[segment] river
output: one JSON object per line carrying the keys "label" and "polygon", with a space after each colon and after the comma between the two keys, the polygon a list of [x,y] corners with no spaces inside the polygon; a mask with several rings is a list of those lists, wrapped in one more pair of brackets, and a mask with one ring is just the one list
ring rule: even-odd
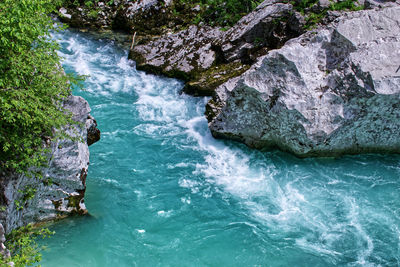
{"label": "river", "polygon": [[106,40],[96,40],[88,34],[68,30],[54,35],[59,41],[66,71],[89,76],[85,83],[86,90],[74,92],[88,100],[102,133],[101,140],[90,147],[91,154],[85,202],[91,216],[73,217],[50,226],[57,233],[51,238],[40,242],[48,248],[43,253],[42,266],[338,266],[399,266],[400,260],[400,155],[374,155],[348,156],[337,159],[299,159],[283,152],[258,152],[235,142],[212,139],[204,114],[206,98],[195,98],[181,93],[182,83],[176,80],[149,75],[136,70],[133,62],[127,60],[127,51]]}

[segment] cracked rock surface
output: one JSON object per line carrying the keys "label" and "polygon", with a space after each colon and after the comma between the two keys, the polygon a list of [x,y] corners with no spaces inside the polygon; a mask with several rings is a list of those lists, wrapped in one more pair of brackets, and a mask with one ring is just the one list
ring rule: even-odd
{"label": "cracked rock surface", "polygon": [[[39,179],[20,174],[8,173],[0,173],[1,178],[0,187],[0,203],[3,210],[0,213],[0,225],[4,226],[5,232],[8,233],[12,230],[18,227],[33,223],[61,218],[73,214],[85,214],[87,211],[84,202],[84,195],[86,187],[86,178],[89,162],[89,157],[88,140],[97,141],[100,136],[96,122],[90,114],[90,107],[86,100],[78,96],[70,96],[64,103],[64,107],[72,112],[73,118],[78,124],[66,127],[66,132],[70,135],[77,138],[77,140],[65,140],[52,141],[48,143],[50,150],[48,166],[41,169],[43,177]],[[30,187],[36,191],[33,197],[26,199],[25,193]],[[96,133],[96,137],[91,137],[91,133]]]}
{"label": "cracked rock surface", "polygon": [[287,42],[282,48],[271,51],[265,56],[261,57],[248,71],[218,87],[214,97],[207,106],[207,114],[211,131],[215,137],[233,139],[243,142],[249,146],[261,149],[279,148],[303,157],[308,156],[333,156],[350,153],[387,152],[400,152],[400,6],[388,8],[347,13],[328,26],[309,32]]}

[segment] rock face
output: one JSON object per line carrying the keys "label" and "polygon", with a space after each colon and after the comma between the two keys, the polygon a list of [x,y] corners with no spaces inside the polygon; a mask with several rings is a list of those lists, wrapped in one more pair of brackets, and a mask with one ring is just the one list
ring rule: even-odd
{"label": "rock face", "polygon": [[168,7],[173,4],[173,0],[141,0],[135,1],[125,0],[103,1],[92,1],[87,4],[80,3],[72,0],[66,0],[63,7],[59,8],[59,16],[62,21],[74,27],[79,28],[106,29],[123,30],[131,33],[134,26],[135,31],[161,33],[162,31],[161,26],[172,19]]}
{"label": "rock face", "polygon": [[252,12],[243,18],[234,26],[225,33],[218,28],[204,27],[192,25],[187,29],[174,34],[167,34],[134,47],[130,53],[129,57],[136,61],[138,69],[157,74],[161,74],[171,77],[180,78],[186,81],[185,92],[197,95],[212,95],[216,87],[229,79],[239,75],[248,69],[258,56],[266,53],[269,49],[273,49],[281,46],[289,39],[300,35],[305,21],[300,14],[294,10],[292,5],[272,0],[265,1]]}
{"label": "rock face", "polygon": [[222,36],[222,32],[218,28],[204,27],[200,27],[193,25],[187,29],[174,34],[170,34],[154,40],[152,40],[143,45],[137,45],[130,53],[129,57],[135,60],[137,69],[157,74],[162,74],[171,77],[180,78],[186,81],[195,80],[199,73],[203,72],[212,67],[215,62],[217,54],[212,49],[212,42]]}
{"label": "rock face", "polygon": [[173,34],[167,35],[162,38],[151,41],[144,45],[137,45],[131,52],[130,57],[135,59],[137,64],[137,68],[150,71],[156,73],[161,73],[170,76],[175,76],[183,78],[192,77],[199,71],[203,71],[211,67],[215,60],[216,56],[215,52],[211,48],[211,42],[221,37],[222,32],[216,28],[206,27],[199,27],[192,25],[186,30]]}
{"label": "rock face", "polygon": [[264,54],[269,50],[278,48],[284,44],[287,40],[298,36],[302,33],[305,22],[304,18],[299,13],[295,11],[292,5],[275,0],[267,0],[260,4],[255,10],[244,17],[224,34],[223,38],[215,40],[214,45],[218,47],[225,61],[231,62],[239,59],[242,63],[249,64],[253,63],[257,56]]}
{"label": "rock face", "polygon": [[289,41],[280,49],[274,50],[259,59],[250,69],[240,76],[225,83],[216,90],[216,94],[207,107],[207,114],[211,131],[215,137],[235,139],[255,148],[266,149],[277,147],[300,156],[333,156],[348,153],[381,152],[400,152],[400,6],[389,8],[347,13],[329,26],[310,32]]}
{"label": "rock face", "polygon": [[135,46],[129,53],[129,58],[135,60],[137,69],[155,74],[164,75],[170,77],[183,79],[186,83],[184,91],[196,95],[211,95],[216,87],[228,79],[239,75],[248,68],[239,62],[234,62],[230,64],[220,64],[219,54],[214,50],[213,42],[222,38],[223,33],[220,29],[205,26],[201,27],[193,25],[187,29],[174,34],[168,34],[158,38],[149,41],[144,44]]}
{"label": "rock face", "polygon": [[5,238],[5,231],[3,226],[0,222],[0,257],[7,259],[11,257],[10,251],[6,248],[4,242],[5,244],[6,239]]}
{"label": "rock face", "polygon": [[[0,213],[0,223],[4,226],[6,234],[13,229],[30,223],[34,223],[63,217],[73,213],[84,214],[87,212],[84,202],[84,196],[86,185],[86,178],[89,162],[89,151],[87,143],[88,139],[94,141],[100,136],[94,120],[89,114],[90,108],[88,104],[82,97],[75,96],[71,96],[64,102],[64,107],[72,112],[73,118],[79,124],[65,128],[66,132],[80,140],[62,140],[50,143],[51,152],[49,156],[49,166],[40,170],[44,176],[40,179],[23,175],[9,174],[8,175],[2,174],[0,185],[0,203],[2,210]],[[95,136],[90,135],[95,132]]]}

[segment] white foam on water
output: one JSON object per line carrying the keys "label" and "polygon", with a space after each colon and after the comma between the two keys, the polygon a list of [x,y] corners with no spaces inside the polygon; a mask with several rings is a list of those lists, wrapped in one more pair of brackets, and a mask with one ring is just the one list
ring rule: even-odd
{"label": "white foam on water", "polygon": [[[66,46],[67,53],[59,53],[65,64],[72,66],[74,71],[78,74],[87,76],[85,89],[90,92],[106,96],[110,96],[112,93],[121,92],[132,92],[134,86],[137,82],[139,78],[132,66],[133,62],[127,59],[126,54],[115,54],[115,47],[109,44],[99,43],[96,49],[93,49],[93,44],[88,40],[82,37],[78,34],[70,33],[74,36],[59,43]],[[54,38],[59,39],[61,38],[59,34],[55,32]]]}
{"label": "white foam on water", "polygon": [[[235,146],[228,146],[223,142],[214,139],[208,129],[206,120],[203,115],[206,98],[194,100],[187,96],[178,94],[183,85],[176,80],[159,78],[133,70],[131,61],[127,60],[126,54],[112,56],[107,54],[112,47],[108,45],[98,46],[94,52],[81,37],[76,37],[61,41],[67,46],[67,53],[59,53],[78,74],[90,75],[87,81],[89,85],[88,91],[107,96],[120,92],[128,93],[134,91],[138,97],[134,105],[139,117],[143,122],[130,130],[136,134],[154,138],[159,137],[166,139],[171,138],[176,146],[198,152],[202,158],[196,165],[185,162],[167,165],[168,169],[185,168],[195,169],[190,177],[179,178],[178,182],[180,187],[190,190],[180,201],[189,206],[192,202],[190,194],[199,194],[206,198],[212,196],[211,185],[222,192],[223,197],[235,197],[251,220],[255,220],[269,231],[273,231],[279,239],[292,240],[297,246],[305,251],[318,255],[326,255],[334,264],[345,253],[339,250],[337,245],[345,236],[347,230],[357,240],[354,245],[357,252],[355,265],[370,265],[369,259],[374,251],[374,242],[364,225],[356,199],[348,196],[352,192],[346,193],[336,192],[332,197],[327,186],[338,186],[347,183],[341,178],[332,173],[331,177],[320,170],[321,180],[327,181],[325,185],[311,183],[304,187],[303,181],[309,178],[294,171],[286,174],[285,181],[280,180],[281,173],[271,160],[267,158],[257,159],[252,155]],[[350,172],[347,177],[356,180],[368,181],[370,176]],[[333,207],[324,202],[320,202],[326,192],[326,198],[333,197],[341,207]],[[115,136],[127,134],[128,131],[117,130],[112,132],[103,132],[105,136]],[[157,215],[163,217],[169,215],[170,211],[158,210]],[[335,211],[344,212],[343,218],[338,219]],[[144,195],[141,191],[134,191],[139,199]],[[140,234],[146,233],[144,229],[135,229]],[[400,234],[397,228],[399,248],[400,246]],[[132,172],[140,173],[133,168]],[[114,184],[113,180],[105,181]]]}
{"label": "white foam on water", "polygon": [[180,134],[180,128],[177,127],[173,125],[163,125],[151,124],[145,123],[147,124],[142,124],[138,125],[133,128],[133,132],[138,135],[144,135],[155,138],[159,138],[160,136],[165,137],[172,137]]}
{"label": "white foam on water", "polygon": [[296,244],[301,247],[305,249],[304,250],[308,251],[316,255],[324,254],[332,256],[338,256],[342,255],[342,253],[332,250],[327,249],[319,243],[311,243],[306,240],[306,238],[299,238],[301,239],[296,239]]}
{"label": "white foam on water", "polygon": [[275,173],[275,168],[272,163],[253,166],[250,163],[250,156],[239,149],[230,148],[212,137],[209,131],[201,132],[197,129],[202,129],[205,123],[205,118],[199,116],[187,121],[186,126],[188,135],[197,141],[198,147],[203,151],[207,152],[204,158],[205,162],[196,164],[195,176],[201,174],[208,178],[208,181],[222,187],[228,192],[244,200],[248,200],[258,196],[274,196],[283,208],[286,204],[287,200],[280,187],[273,178]]}
{"label": "white foam on water", "polygon": [[120,184],[117,180],[113,179],[100,179],[103,181],[109,184],[116,186],[120,186]]}
{"label": "white foam on water", "polygon": [[157,215],[161,217],[167,218],[171,216],[173,212],[172,210],[164,211],[165,210],[161,210],[157,212]]}
{"label": "white foam on water", "polygon": [[120,129],[110,132],[103,131],[101,134],[103,135],[101,136],[110,136],[112,137],[123,136],[130,132],[129,130],[121,130]]}
{"label": "white foam on water", "polygon": [[348,197],[347,202],[350,208],[350,213],[349,211],[348,217],[350,221],[350,225],[351,225],[357,230],[359,234],[358,237],[367,243],[367,247],[359,250],[358,257],[357,263],[365,266],[369,265],[373,264],[371,263],[366,259],[372,254],[374,247],[371,237],[365,232],[365,231],[359,221],[359,208],[357,204],[356,203],[354,198],[349,198]]}
{"label": "white foam on water", "polygon": [[[207,182],[222,188],[226,192],[239,199],[243,207],[247,209],[249,215],[277,233],[280,238],[294,234],[298,235],[301,228],[304,232],[302,237],[294,239],[298,247],[318,255],[326,255],[332,263],[339,262],[339,258],[343,256],[343,252],[337,246],[345,236],[341,231],[350,224],[357,229],[352,234],[360,241],[355,249],[359,250],[356,264],[369,265],[368,259],[374,248],[372,240],[359,222],[360,214],[348,212],[349,218],[344,222],[336,220],[335,210],[325,210],[317,205],[323,204],[308,201],[308,197],[323,195],[316,186],[316,192],[306,187],[307,195],[298,188],[298,184],[302,184],[302,180],[306,180],[310,177],[301,177],[294,173],[289,173],[293,177],[288,177],[289,182],[281,184],[274,178],[279,174],[273,163],[265,159],[261,164],[250,155],[237,148],[230,147],[214,139],[208,130],[204,131],[205,120],[203,116],[198,116],[184,122],[183,124],[189,137],[196,141],[197,147],[196,149],[205,152],[204,163],[198,163],[194,172],[195,177],[201,175],[205,177]],[[193,194],[201,193],[202,187],[197,180],[186,178],[179,181],[180,187],[189,188]],[[338,179],[326,176],[327,179],[333,186],[342,182]],[[339,194],[336,201],[345,201]],[[366,179],[366,176],[361,176],[361,179]],[[322,175],[327,176],[321,169]],[[352,205],[346,203],[347,208]]]}
{"label": "white foam on water", "polygon": [[190,205],[191,204],[191,200],[190,196],[188,197],[182,197],[181,200],[182,203]]}
{"label": "white foam on water", "polygon": [[186,162],[180,162],[182,163],[174,164],[167,164],[167,168],[170,169],[181,168],[185,168],[194,166],[194,164],[184,163]]}
{"label": "white foam on water", "polygon": [[180,179],[179,182],[179,184],[181,187],[190,189],[193,194],[200,192],[200,186],[201,184],[197,181],[190,179]]}

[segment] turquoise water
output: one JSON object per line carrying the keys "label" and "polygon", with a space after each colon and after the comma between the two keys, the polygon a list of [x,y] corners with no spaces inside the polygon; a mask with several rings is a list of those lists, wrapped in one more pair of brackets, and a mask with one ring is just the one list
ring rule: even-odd
{"label": "turquoise water", "polygon": [[86,81],[86,91],[75,93],[87,98],[92,108],[92,115],[97,119],[102,135],[101,141],[91,146],[91,162],[87,182],[86,205],[92,216],[75,217],[61,221],[51,227],[57,235],[42,242],[48,247],[43,253],[42,266],[337,266],[398,266],[400,262],[400,157],[373,155],[345,157],[338,159],[298,159],[282,152],[263,153],[251,150],[240,144],[212,139],[203,115],[206,98],[194,98],[180,93],[182,82],[150,75],[135,70],[134,63],[127,60],[127,52],[107,41],[97,41],[84,34],[69,31],[55,36],[60,39],[65,70],[91,76]]}

